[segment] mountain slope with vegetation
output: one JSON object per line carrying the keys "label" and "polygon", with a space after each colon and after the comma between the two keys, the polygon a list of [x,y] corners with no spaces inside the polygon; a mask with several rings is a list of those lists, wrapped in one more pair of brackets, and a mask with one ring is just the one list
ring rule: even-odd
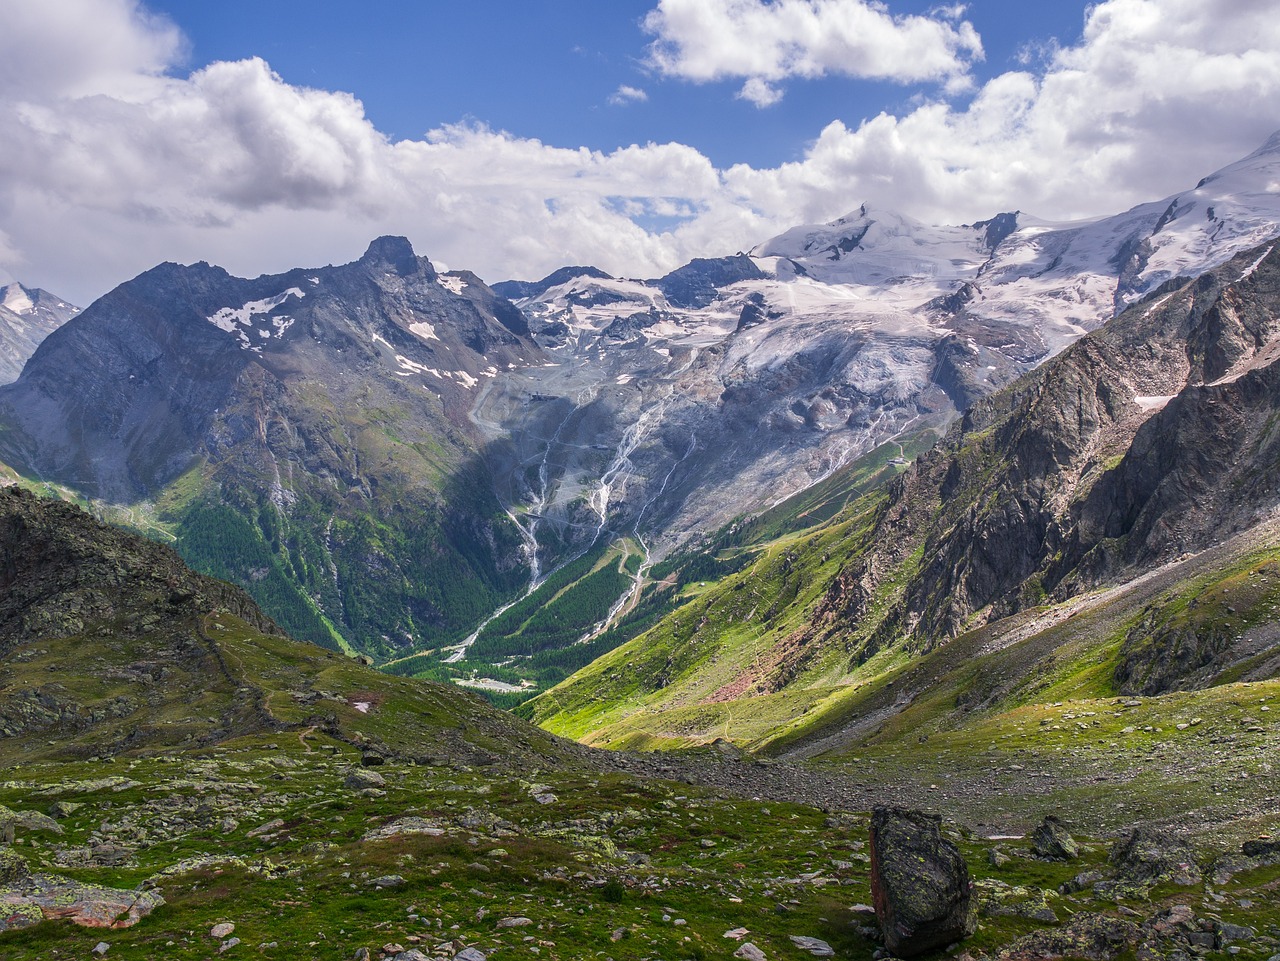
{"label": "mountain slope with vegetation", "polygon": [[469,274],[440,274],[401,238],[380,238],[357,263],[244,280],[205,264],[159,266],[111,292],[45,340],[17,382],[0,390],[0,457],[32,485],[50,484],[96,505],[105,515],[173,542],[188,562],[247,588],[288,631],[326,646],[386,656],[407,646],[453,643],[528,579],[519,541],[478,462],[466,415],[476,386],[512,364],[527,364],[540,356],[518,311]]}
{"label": "mountain slope with vegetation", "polygon": [[[1008,389],[976,405],[948,436],[884,491],[868,494],[810,531],[779,534],[751,555],[749,564],[687,592],[682,605],[658,625],[533,702],[526,713],[551,730],[612,747],[679,747],[727,738],[754,749],[785,750],[875,717],[874,727],[931,688],[906,681],[930,651],[945,651],[957,637],[1030,610],[1071,612],[1077,599],[1207,549],[1270,518],[1277,503],[1276,378],[1280,356],[1280,255],[1269,245],[1246,253],[1194,281],[1169,284]],[[1245,633],[1204,606],[1188,615],[1186,592],[1129,611],[1114,632],[1077,644],[1069,664],[1091,664],[1089,696],[1202,687],[1239,676],[1241,662],[1260,657],[1253,679],[1274,675],[1270,634]],[[1186,582],[1230,583],[1232,571],[1189,559]],[[1000,671],[1021,683],[1037,673],[1028,664]],[[1265,622],[1269,599],[1252,602],[1247,617]],[[1258,533],[1259,549],[1272,550],[1275,538]],[[1049,661],[1066,654],[1046,647]]]}

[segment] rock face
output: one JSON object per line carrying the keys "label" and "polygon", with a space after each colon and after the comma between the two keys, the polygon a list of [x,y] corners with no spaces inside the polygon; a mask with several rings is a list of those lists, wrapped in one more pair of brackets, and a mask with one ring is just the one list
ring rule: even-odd
{"label": "rock face", "polygon": [[968,869],[957,847],[941,836],[939,817],[902,809],[877,807],[871,818],[871,883],[876,912],[889,952],[902,957],[910,957],[955,943],[973,933],[976,925],[976,911]]}
{"label": "rock face", "polygon": [[1048,815],[1033,832],[1030,839],[1033,853],[1038,857],[1050,860],[1066,861],[1074,859],[1079,853],[1078,845],[1055,816]]}
{"label": "rock face", "polygon": [[135,629],[204,614],[216,608],[229,611],[267,633],[279,632],[240,588],[191,572],[175,552],[164,546],[100,524],[72,504],[41,498],[15,487],[0,489],[0,655],[17,643],[41,637],[75,635],[100,618],[129,618]]}

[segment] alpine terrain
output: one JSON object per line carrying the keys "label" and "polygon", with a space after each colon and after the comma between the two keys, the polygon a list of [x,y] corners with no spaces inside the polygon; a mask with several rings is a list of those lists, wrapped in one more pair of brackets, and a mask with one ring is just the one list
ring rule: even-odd
{"label": "alpine terrain", "polygon": [[[726,526],[783,506],[793,494],[837,508],[874,488],[932,445],[961,414],[1164,286],[1215,267],[1272,236],[1280,222],[1279,137],[1183,193],[1097,221],[1054,225],[1015,211],[966,226],[934,227],[867,204],[831,224],[797,227],[742,254],[693,262],[653,281],[613,278],[592,267],[567,267],[538,282],[485,283],[465,271],[440,274],[403,239],[380,238],[357,263],[243,280],[208,265],[162,265],[116,288],[42,343],[17,382],[0,390],[0,456],[18,480],[88,502],[104,516],[172,542],[192,565],[240,584],[288,631],[332,648],[367,654],[391,670],[474,683],[512,702],[553,685],[672,613],[674,570],[716,572]],[[958,629],[967,613],[923,618],[920,632]],[[916,610],[885,630],[915,629]]]}

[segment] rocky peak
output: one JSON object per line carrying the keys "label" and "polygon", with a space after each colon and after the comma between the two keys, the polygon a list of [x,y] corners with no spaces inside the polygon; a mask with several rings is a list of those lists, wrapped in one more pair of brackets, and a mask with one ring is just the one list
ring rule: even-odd
{"label": "rocky peak", "polygon": [[419,258],[408,239],[402,236],[382,236],[372,241],[359,262],[363,265],[370,267],[382,266],[389,267],[402,276],[407,276],[423,271],[428,274],[428,278],[434,280],[437,273],[426,258]]}

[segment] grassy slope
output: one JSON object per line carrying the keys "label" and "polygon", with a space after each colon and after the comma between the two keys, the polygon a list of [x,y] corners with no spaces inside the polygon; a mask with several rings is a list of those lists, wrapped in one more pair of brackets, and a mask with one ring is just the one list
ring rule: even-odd
{"label": "grassy slope", "polygon": [[[706,544],[655,567],[654,577],[669,579],[679,589],[670,603],[672,612],[651,629],[602,657],[526,706],[522,712],[550,730],[600,746],[637,748],[693,746],[720,735],[750,746],[787,721],[806,716],[839,692],[837,686],[846,672],[847,652],[806,646],[803,634],[831,579],[865,548],[884,496],[871,492],[898,471],[898,446],[885,445],[831,478],[756,518],[732,524]],[[927,448],[934,438],[926,434],[913,438],[904,451],[910,457]]]}

